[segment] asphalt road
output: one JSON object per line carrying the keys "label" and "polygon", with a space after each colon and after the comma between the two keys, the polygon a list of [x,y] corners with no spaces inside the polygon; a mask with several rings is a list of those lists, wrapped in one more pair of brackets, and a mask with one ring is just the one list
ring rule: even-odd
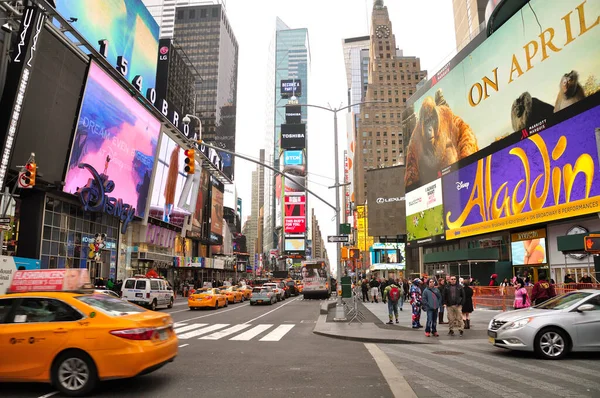
{"label": "asphalt road", "polygon": [[[185,397],[214,396],[275,397],[306,396],[323,397],[389,397],[393,395],[375,361],[364,344],[314,335],[312,331],[319,314],[320,300],[303,300],[301,296],[283,301],[272,306],[250,306],[247,302],[233,305],[219,310],[189,311],[185,303],[179,302],[170,310],[160,310],[172,314],[180,341],[179,355],[174,362],[151,374],[130,380],[120,380],[101,383],[94,397]],[[60,397],[51,386],[31,384],[2,384],[0,388],[2,397]]]}

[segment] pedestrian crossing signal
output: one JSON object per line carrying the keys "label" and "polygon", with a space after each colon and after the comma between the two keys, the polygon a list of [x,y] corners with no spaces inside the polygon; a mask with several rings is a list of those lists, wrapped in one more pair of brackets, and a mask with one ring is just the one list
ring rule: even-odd
{"label": "pedestrian crossing signal", "polygon": [[186,173],[190,174],[194,174],[195,172],[195,150],[191,149],[187,149],[184,153],[186,157],[185,162],[186,165],[184,169]]}
{"label": "pedestrian crossing signal", "polygon": [[598,254],[600,253],[600,235],[588,235],[590,236],[585,236],[584,241],[584,249],[587,253]]}

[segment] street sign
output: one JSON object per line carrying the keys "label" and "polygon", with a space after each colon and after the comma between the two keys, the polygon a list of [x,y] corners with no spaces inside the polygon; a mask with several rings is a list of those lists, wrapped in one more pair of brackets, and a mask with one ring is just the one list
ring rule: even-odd
{"label": "street sign", "polygon": [[11,218],[9,217],[0,217],[0,224],[10,224],[11,222]]}
{"label": "street sign", "polygon": [[328,242],[331,243],[345,243],[349,242],[349,236],[345,235],[340,235],[342,236],[328,236]]}

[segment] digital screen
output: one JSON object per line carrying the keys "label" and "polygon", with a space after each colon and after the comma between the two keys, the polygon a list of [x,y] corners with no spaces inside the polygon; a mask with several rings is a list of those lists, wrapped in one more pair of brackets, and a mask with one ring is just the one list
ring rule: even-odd
{"label": "digital screen", "polygon": [[284,164],[285,166],[292,165],[302,165],[304,164],[304,160],[303,151],[301,150],[290,150],[284,152]]}
{"label": "digital screen", "polygon": [[223,230],[223,218],[224,214],[223,205],[223,199],[224,193],[216,185],[212,185],[212,201],[211,220],[211,224],[210,229],[211,233],[218,236],[222,236]]}
{"label": "digital screen", "polygon": [[301,80],[289,79],[281,80],[281,84],[280,89],[282,98],[288,98],[292,96],[296,96],[297,97],[301,96],[302,92],[302,87]]}
{"label": "digital screen", "polygon": [[289,253],[295,253],[304,252],[305,250],[305,239],[303,238],[285,238],[284,241],[284,250]]}
{"label": "digital screen", "polygon": [[535,239],[527,240],[515,242],[511,242],[511,256],[513,265],[533,265],[546,264],[547,262],[546,238],[539,238]]}
{"label": "digital screen", "polygon": [[410,192],[407,192],[405,196],[407,240],[419,243],[425,243],[432,242],[435,237],[443,236],[444,232],[442,189],[441,178],[434,181]]}
{"label": "digital screen", "polygon": [[281,145],[280,145],[282,149],[304,149],[306,146],[306,124],[282,124],[281,127]]}
{"label": "digital screen", "polygon": [[136,208],[135,216],[144,217],[146,213],[146,207],[161,125],[148,111],[96,64],[92,62],[89,70],[85,93],[73,142],[70,161],[65,179],[64,192],[75,194],[78,188],[86,185],[91,176],[89,171],[78,167],[82,163],[89,164],[116,184],[110,196],[119,198]]}
{"label": "digital screen", "polygon": [[285,218],[284,223],[284,232],[288,234],[303,234],[306,230],[306,195],[286,195],[284,203],[284,214]]}

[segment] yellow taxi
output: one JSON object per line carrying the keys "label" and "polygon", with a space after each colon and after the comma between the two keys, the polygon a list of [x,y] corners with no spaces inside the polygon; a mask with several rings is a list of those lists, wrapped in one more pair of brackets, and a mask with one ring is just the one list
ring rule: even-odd
{"label": "yellow taxi", "polygon": [[188,306],[190,310],[195,310],[201,308],[210,308],[217,309],[223,307],[227,307],[228,303],[227,297],[220,290],[216,288],[200,288],[193,293],[189,295],[188,300]]}
{"label": "yellow taxi", "polygon": [[238,291],[240,291],[242,293],[245,300],[249,300],[251,298],[252,294],[252,288],[247,285],[243,285],[239,287],[238,286]]}
{"label": "yellow taxi", "polygon": [[299,293],[302,293],[303,291],[303,285],[302,281],[298,280],[294,281],[296,282],[296,287]]}
{"label": "yellow taxi", "polygon": [[238,290],[236,286],[224,286],[220,288],[219,288],[223,294],[225,294],[227,298],[227,302],[235,304],[235,303],[242,302],[245,300],[244,296],[242,292]]}
{"label": "yellow taxi", "polygon": [[178,340],[173,330],[173,322],[170,315],[151,311],[133,304],[104,294],[88,294],[94,290],[74,291],[32,291],[21,293],[12,293],[0,296],[0,382],[44,382],[53,384],[62,394],[69,396],[86,396],[93,390],[99,381],[120,378],[129,378],[149,373],[174,360],[178,352]]}

